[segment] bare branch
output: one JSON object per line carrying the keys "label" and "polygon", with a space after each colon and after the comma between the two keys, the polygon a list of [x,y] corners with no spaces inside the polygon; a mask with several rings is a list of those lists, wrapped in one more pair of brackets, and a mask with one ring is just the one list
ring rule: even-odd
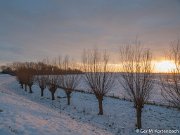
{"label": "bare branch", "polygon": [[85,72],[85,80],[87,84],[89,87],[90,91],[92,91],[95,95],[98,100],[99,104],[99,114],[101,115],[103,114],[102,101],[104,96],[112,89],[114,82],[114,78],[113,73],[110,72],[108,68],[109,56],[105,50],[104,53],[100,53],[97,48],[92,51],[90,50],[84,50],[82,59],[83,63],[83,68]]}
{"label": "bare branch", "polygon": [[148,49],[144,49],[140,44],[140,42],[136,41],[135,44],[123,46],[121,47],[120,54],[122,67],[122,71],[123,71],[122,75],[123,81],[120,77],[119,80],[120,84],[123,86],[132,101],[134,101],[134,104],[137,111],[137,127],[140,128],[141,128],[141,111],[145,103],[149,98],[153,85],[152,78],[153,80],[152,67],[151,63],[152,57],[150,52]]}

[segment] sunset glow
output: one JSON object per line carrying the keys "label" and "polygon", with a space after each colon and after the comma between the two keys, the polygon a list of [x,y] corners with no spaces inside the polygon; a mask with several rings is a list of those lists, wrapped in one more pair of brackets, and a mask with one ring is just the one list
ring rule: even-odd
{"label": "sunset glow", "polygon": [[154,63],[154,68],[155,72],[166,73],[172,71],[174,69],[175,69],[176,66],[175,65],[173,61],[167,60],[163,60],[165,61],[158,61]]}

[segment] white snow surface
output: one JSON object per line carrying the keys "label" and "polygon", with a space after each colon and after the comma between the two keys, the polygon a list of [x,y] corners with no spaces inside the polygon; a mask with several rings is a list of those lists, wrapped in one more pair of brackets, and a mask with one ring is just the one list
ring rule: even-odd
{"label": "white snow surface", "polygon": [[[154,76],[154,78],[153,87],[151,92],[150,97],[147,102],[154,103],[161,105],[169,105],[169,103],[167,103],[167,102],[163,97],[161,93],[160,77],[161,76],[158,75]],[[107,95],[109,96],[113,96],[118,97],[122,99],[129,99],[129,97],[126,91],[123,87],[119,82],[120,79],[122,82],[123,78],[121,77],[121,73],[115,73],[114,76],[114,85],[110,91]],[[78,90],[89,91],[88,88],[88,87],[83,76],[82,76],[79,84],[77,88]]]}
{"label": "white snow surface", "polygon": [[[97,115],[98,111],[98,103],[94,95],[90,94],[83,93],[77,92],[73,92],[70,106],[67,105],[67,100],[63,90],[59,89],[56,91],[55,96],[56,100],[54,101],[51,100],[50,92],[46,88],[45,90],[44,97],[40,97],[40,90],[38,86],[34,85],[33,88],[33,93],[31,94],[21,89],[18,83],[14,77],[7,75],[0,75],[0,135],[122,135],[137,135],[135,127],[136,119],[135,115],[135,110],[132,102],[124,101],[107,97],[105,97],[103,102],[104,112],[104,116]],[[176,109],[172,108],[167,108],[159,106],[150,105],[146,105],[143,109],[142,116],[142,125],[143,129],[173,129],[180,130],[180,111]]]}

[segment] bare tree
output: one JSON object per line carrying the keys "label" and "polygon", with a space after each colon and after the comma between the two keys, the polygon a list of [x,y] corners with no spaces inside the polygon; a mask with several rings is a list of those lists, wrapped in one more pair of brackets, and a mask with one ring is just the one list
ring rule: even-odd
{"label": "bare tree", "polygon": [[64,75],[60,75],[59,79],[60,77],[60,88],[64,89],[65,92],[67,96],[67,104],[70,105],[70,100],[72,92],[76,89],[79,83],[80,79],[80,75],[76,74],[68,74]]}
{"label": "bare tree", "polygon": [[88,86],[89,86],[90,90],[90,91],[94,93],[98,101],[99,105],[99,115],[103,115],[103,99],[106,94],[110,91],[113,86],[114,80],[113,73],[110,72],[108,66],[109,56],[106,51],[103,53],[99,52],[98,49],[93,49],[95,50],[87,50],[89,51],[84,50],[83,57],[82,56],[83,62],[83,68],[85,73],[84,77]]}
{"label": "bare tree", "polygon": [[47,86],[50,92],[51,92],[52,100],[55,100],[55,96],[54,95],[58,87],[58,76],[56,75],[50,75],[52,76],[48,76],[47,79]]}
{"label": "bare tree", "polygon": [[144,48],[140,46],[140,42],[136,41],[135,44],[121,47],[120,54],[122,67],[122,78],[124,79],[119,79],[120,84],[123,86],[129,96],[129,97],[134,103],[136,109],[137,123],[137,128],[139,129],[142,127],[141,122],[141,117],[142,109],[145,103],[148,99],[150,95],[150,91],[151,91],[153,86],[152,79],[153,79],[152,68],[151,60],[152,60],[151,54],[149,50]]}
{"label": "bare tree", "polygon": [[29,93],[33,93],[32,89],[32,85],[34,84],[35,68],[35,63],[31,62],[22,63],[24,64],[24,69],[25,77],[24,75],[25,82],[25,86],[26,84],[29,88]]}
{"label": "bare tree", "polygon": [[[31,78],[33,78],[33,77],[30,70],[29,71],[29,66],[26,66],[29,64],[25,63],[14,63],[13,66],[14,70],[15,68],[16,77],[20,84],[23,89],[23,84],[25,87],[24,86],[25,90],[26,92],[27,90],[27,86],[33,84],[31,82]],[[31,92],[33,91],[31,90],[30,90]]]}
{"label": "bare tree", "polygon": [[66,55],[63,62],[63,66],[64,70],[68,70],[69,66],[69,60],[70,62],[69,57],[70,56]]}
{"label": "bare tree", "polygon": [[73,74],[69,71],[74,71],[73,69],[76,67],[74,62],[70,60],[69,61],[69,57],[67,55],[61,63],[60,62],[59,60],[59,66],[57,67],[61,67],[61,70],[64,71],[59,77],[59,87],[63,89],[65,92],[67,96],[67,104],[70,105],[70,100],[72,92],[76,89],[79,83],[81,77],[80,76],[78,73],[73,72]]}
{"label": "bare tree", "polygon": [[47,81],[47,77],[43,75],[40,75],[36,77],[36,81],[38,84],[41,90],[41,97],[45,96],[44,95],[44,88],[45,90],[47,83],[46,85]]}
{"label": "bare tree", "polygon": [[13,66],[15,70],[16,78],[20,85],[23,90],[25,82],[24,79],[24,75],[23,68],[18,65],[20,64],[14,63],[13,62]]}
{"label": "bare tree", "polygon": [[179,108],[180,110],[180,40],[178,40],[173,42],[172,42],[170,46],[170,51],[169,59],[173,61],[175,65],[175,68],[171,70],[169,74],[167,74],[161,78],[161,84],[162,88],[161,91],[163,96],[169,103],[175,107]]}
{"label": "bare tree", "polygon": [[34,76],[33,69],[29,68],[28,70],[27,68],[27,84],[29,88],[29,93],[33,93],[32,88],[33,83],[34,85]]}

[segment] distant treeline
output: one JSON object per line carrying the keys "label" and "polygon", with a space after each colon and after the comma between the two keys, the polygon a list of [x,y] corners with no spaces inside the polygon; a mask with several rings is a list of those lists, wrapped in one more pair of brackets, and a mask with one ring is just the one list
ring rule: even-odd
{"label": "distant treeline", "polygon": [[3,74],[7,74],[15,76],[15,72],[8,66],[1,66],[1,71],[2,69],[1,73]]}
{"label": "distant treeline", "polygon": [[34,75],[51,75],[68,74],[79,74],[83,73],[82,71],[73,67],[61,67],[57,65],[46,64],[42,62],[36,62],[38,63],[32,62],[22,62],[24,63],[16,62],[18,63],[14,63],[10,65],[4,66],[1,67],[2,72],[1,73],[5,74],[9,74],[14,76],[15,75],[19,72],[26,72],[28,69],[28,73],[29,71]]}

